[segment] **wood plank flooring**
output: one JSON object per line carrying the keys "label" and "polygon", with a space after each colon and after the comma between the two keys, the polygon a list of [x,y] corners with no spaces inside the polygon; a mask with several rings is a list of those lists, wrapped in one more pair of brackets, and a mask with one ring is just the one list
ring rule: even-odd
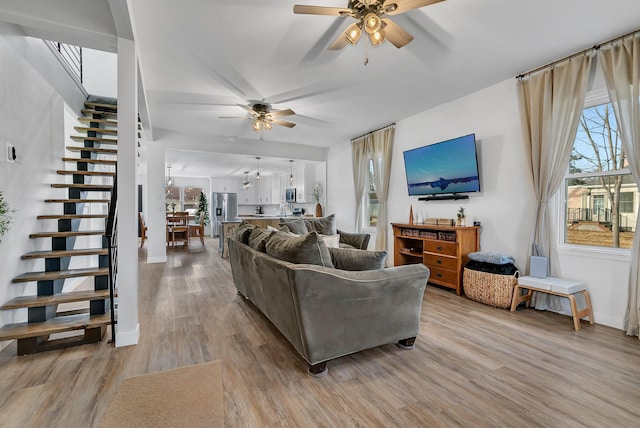
{"label": "wood plank flooring", "polygon": [[421,330],[414,350],[406,351],[390,344],[328,362],[329,375],[317,379],[306,374],[307,365],[263,315],[256,308],[235,293],[228,263],[217,255],[217,240],[207,237],[205,248],[193,240],[188,250],[169,251],[167,264],[145,264],[146,250],[140,250],[140,344],[128,348],[114,348],[105,340],[100,343],[16,358],[14,343],[0,353],[0,427],[97,427],[110,399],[123,378],[220,359],[223,364],[225,427],[635,427],[640,426],[640,341],[615,329],[583,322],[581,331],[574,331],[570,317],[529,309],[513,313],[476,303],[442,289],[428,285],[423,304]]}

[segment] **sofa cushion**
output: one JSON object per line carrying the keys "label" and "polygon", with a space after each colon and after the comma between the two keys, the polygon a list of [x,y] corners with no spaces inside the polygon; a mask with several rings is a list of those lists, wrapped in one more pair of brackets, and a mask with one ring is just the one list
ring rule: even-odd
{"label": "sofa cushion", "polygon": [[340,235],[337,234],[333,235],[325,235],[319,234],[320,238],[324,241],[328,248],[338,248],[339,246],[339,241]]}
{"label": "sofa cushion", "polygon": [[387,251],[371,251],[348,248],[328,248],[333,263],[336,269],[355,271],[374,270],[384,268],[387,255]]}
{"label": "sofa cushion", "polygon": [[251,232],[256,226],[252,225],[248,223],[243,223],[238,226],[236,230],[235,235],[236,240],[245,244],[248,244],[249,236]]}
{"label": "sofa cushion", "polygon": [[328,248],[315,231],[302,236],[294,236],[285,232],[273,232],[266,241],[266,253],[271,256],[289,262],[299,264],[313,264],[321,266],[334,268]]}
{"label": "sofa cushion", "polygon": [[266,242],[269,237],[273,232],[257,227],[255,227],[250,233],[248,241],[248,245],[252,248],[258,251],[265,252],[266,246],[265,248]]}
{"label": "sofa cushion", "polygon": [[284,227],[282,226],[286,226],[289,228],[290,232],[299,235],[305,235],[309,232],[303,220],[298,218],[299,219],[287,218],[289,219],[280,218],[279,226]]}
{"label": "sofa cushion", "polygon": [[286,226],[281,226],[278,228],[268,225],[267,228],[267,230],[276,232],[274,231],[290,232],[290,229]]}
{"label": "sofa cushion", "polygon": [[313,218],[304,218],[304,222],[308,231],[315,231],[320,234],[329,235],[335,235],[337,231],[335,224],[335,213],[325,217]]}

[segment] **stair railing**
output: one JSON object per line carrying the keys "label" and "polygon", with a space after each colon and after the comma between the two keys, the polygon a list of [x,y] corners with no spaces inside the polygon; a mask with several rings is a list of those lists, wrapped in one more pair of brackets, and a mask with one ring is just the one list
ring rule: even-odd
{"label": "stair railing", "polygon": [[110,300],[111,330],[111,341],[115,346],[115,327],[116,323],[115,304],[115,291],[117,288],[117,264],[118,260],[117,237],[117,172],[113,179],[113,188],[111,194],[111,199],[109,205],[109,211],[105,229],[105,236],[107,240],[109,263],[109,273],[108,277]]}

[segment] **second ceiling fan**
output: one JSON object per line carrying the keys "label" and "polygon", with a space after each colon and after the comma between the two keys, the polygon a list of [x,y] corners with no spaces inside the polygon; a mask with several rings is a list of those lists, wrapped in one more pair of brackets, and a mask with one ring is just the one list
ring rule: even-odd
{"label": "second ceiling fan", "polygon": [[273,125],[286,126],[284,127],[293,128],[297,124],[290,122],[279,119],[279,118],[296,114],[293,110],[289,109],[281,110],[271,110],[271,105],[264,102],[259,102],[248,105],[238,104],[238,106],[246,110],[251,116],[233,116],[219,117],[223,119],[234,119],[241,118],[252,119],[252,129],[260,134],[260,139],[263,140],[263,132],[266,130],[271,130]]}
{"label": "second ceiling fan", "polygon": [[413,36],[388,18],[383,18],[384,15],[397,15],[415,9],[440,2],[445,0],[350,0],[346,8],[300,5],[294,5],[293,12],[297,14],[327,15],[354,18],[357,22],[351,24],[346,29],[327,49],[332,50],[338,50],[344,48],[348,43],[354,45],[359,41],[363,30],[368,34],[373,46],[377,46],[388,40],[397,48],[401,48],[413,40]]}

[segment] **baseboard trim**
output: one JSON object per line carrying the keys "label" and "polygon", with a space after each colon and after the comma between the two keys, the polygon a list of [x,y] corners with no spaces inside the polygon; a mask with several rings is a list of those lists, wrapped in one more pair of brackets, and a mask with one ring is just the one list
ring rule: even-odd
{"label": "baseboard trim", "polygon": [[139,324],[136,324],[136,328],[134,330],[122,332],[116,330],[116,347],[122,347],[134,345],[137,345],[139,341],[140,332],[139,328]]}

